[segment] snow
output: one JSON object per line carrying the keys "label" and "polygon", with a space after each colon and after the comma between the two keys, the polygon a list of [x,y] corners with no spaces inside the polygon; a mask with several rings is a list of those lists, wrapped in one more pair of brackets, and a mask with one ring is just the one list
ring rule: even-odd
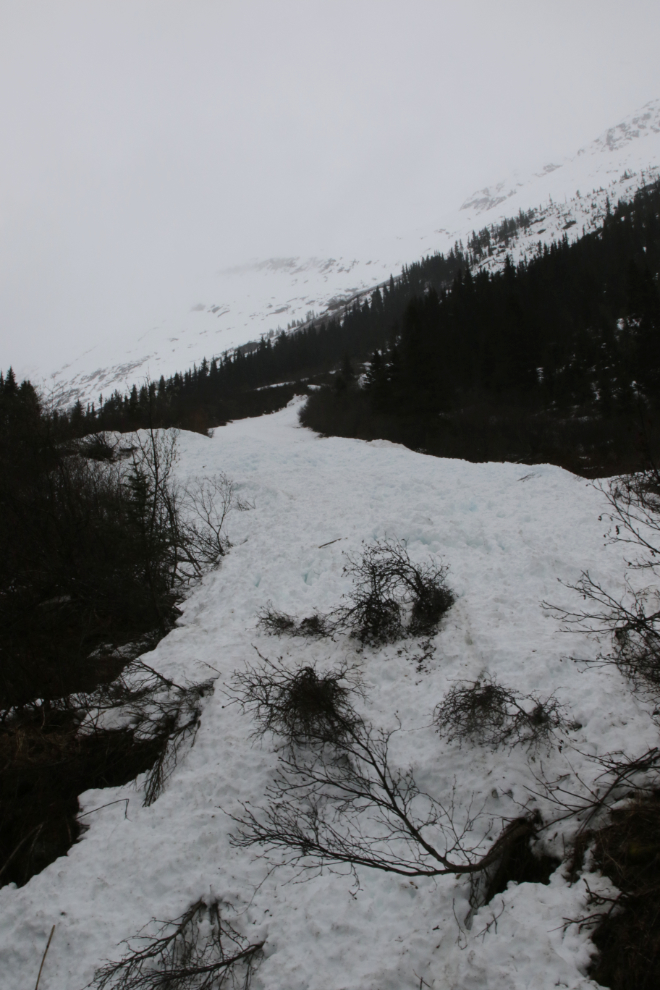
{"label": "snow", "polygon": [[[180,682],[217,678],[214,693],[205,699],[200,728],[156,803],[142,808],[139,780],[135,785],[87,792],[80,799],[89,829],[70,851],[18,890],[12,884],[0,890],[0,936],[4,987],[32,987],[51,926],[57,926],[40,984],[42,990],[78,990],[104,961],[121,957],[121,943],[155,919],[177,918],[191,902],[210,893],[221,898],[230,921],[253,940],[266,938],[265,957],[254,980],[254,990],[397,990],[426,986],[441,990],[497,990],[595,987],[584,974],[592,951],[587,933],[564,921],[587,912],[585,876],[571,884],[560,868],[548,884],[512,884],[469,920],[468,885],[452,876],[413,880],[361,868],[358,879],[332,872],[304,877],[291,865],[276,869],[254,849],[237,848],[228,841],[243,803],[259,808],[278,761],[275,739],[254,740],[252,721],[227,694],[232,674],[257,658],[254,648],[293,667],[316,662],[324,670],[346,658],[358,666],[363,694],[355,703],[373,726],[394,730],[392,758],[401,768],[412,764],[421,787],[443,801],[456,792],[457,819],[484,805],[471,839],[487,848],[501,818],[515,819],[532,800],[541,764],[548,777],[577,770],[588,783],[598,772],[588,756],[620,750],[636,755],[655,743],[656,733],[645,703],[633,696],[616,670],[575,663],[569,656],[595,657],[599,644],[564,631],[541,601],[575,605],[575,594],[557,581],[575,581],[584,567],[615,592],[623,587],[623,549],[604,541],[603,496],[595,487],[557,467],[442,460],[394,444],[315,436],[297,424],[298,399],[280,412],[218,428],[212,438],[180,433],[178,469],[182,477],[225,471],[255,508],[230,516],[231,551],[188,597],[179,624],[149,655],[148,663]],[[363,651],[347,636],[312,641],[269,637],[256,625],[257,610],[267,603],[299,616],[334,606],[350,586],[342,571],[345,552],[359,553],[362,542],[383,538],[405,539],[412,558],[449,564],[448,581],[458,597],[433,641],[434,653],[422,663],[419,639]],[[531,757],[519,748],[498,753],[474,745],[442,742],[431,724],[432,710],[451,686],[486,672],[522,693],[555,694],[582,727],[564,734],[562,749]],[[546,848],[561,852],[567,825],[545,834]],[[607,890],[608,881],[588,873],[589,886]],[[536,798],[546,820],[552,810]]]}
{"label": "snow", "polygon": [[[82,354],[70,354],[61,368],[40,366],[37,354],[31,367],[15,368],[20,377],[27,375],[59,404],[97,401],[101,392],[107,398],[112,391],[180,372],[226,351],[307,320],[311,314],[336,314],[338,306],[360,293],[368,292],[423,256],[439,251],[446,253],[460,240],[466,245],[470,234],[524,210],[537,209],[541,221],[507,248],[516,261],[535,253],[538,243],[549,243],[565,234],[572,240],[602,223],[608,196],[612,206],[660,174],[660,99],[646,105],[565,160],[545,166],[528,175],[517,175],[475,193],[449,215],[434,217],[433,190],[428,190],[430,223],[425,227],[393,232],[386,237],[366,231],[361,243],[345,244],[341,256],[291,257],[252,260],[229,269],[202,274],[191,288],[188,301],[153,314],[152,324],[141,329],[118,327],[112,336],[101,341],[91,333],[88,349]],[[504,249],[486,263],[494,269],[504,264]],[[576,221],[570,229],[563,229],[569,221]]]}

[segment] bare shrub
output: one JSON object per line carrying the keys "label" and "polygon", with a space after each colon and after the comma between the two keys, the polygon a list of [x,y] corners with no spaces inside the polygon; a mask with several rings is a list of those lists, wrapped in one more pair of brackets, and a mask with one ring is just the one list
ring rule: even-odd
{"label": "bare shrub", "polygon": [[486,678],[455,687],[449,691],[445,698],[435,709],[434,722],[440,735],[448,739],[468,740],[490,747],[523,745],[532,749],[548,743],[555,732],[576,727],[565,716],[563,708],[553,696],[542,699],[533,694],[525,695],[501,685],[491,678]]}
{"label": "bare shrub", "polygon": [[102,990],[219,990],[224,987],[248,989],[252,975],[262,953],[264,942],[251,943],[241,935],[222,917],[219,902],[213,899],[209,904],[199,899],[178,920],[162,923],[157,936],[138,935],[132,940],[142,945],[133,949],[127,941],[128,952],[120,961],[107,963],[97,971],[92,982],[87,986]]}
{"label": "bare shrub", "polygon": [[[656,696],[660,690],[660,594],[656,587],[635,587],[627,574],[625,594],[619,596],[612,594],[585,570],[577,582],[566,586],[578,593],[587,604],[585,608],[573,611],[544,602],[544,607],[554,611],[567,626],[576,627],[587,634],[611,636],[612,651],[601,655],[594,662],[601,664],[615,664],[636,688],[648,689]],[[654,467],[649,470],[612,479],[607,485],[599,485],[611,508],[607,516],[612,526],[610,542],[627,544],[641,551],[641,555],[628,561],[629,572],[650,571],[654,574],[660,565],[660,472]]]}
{"label": "bare shrub", "polygon": [[619,990],[650,990],[658,985],[660,974],[660,929],[657,906],[660,896],[660,862],[658,858],[658,832],[660,828],[660,749],[654,747],[638,757],[629,757],[621,753],[609,754],[594,760],[603,770],[589,785],[576,775],[570,784],[564,775],[553,781],[541,781],[545,797],[556,805],[557,814],[548,827],[562,820],[573,819],[578,823],[570,867],[572,880],[576,878],[584,865],[585,854],[588,849],[592,866],[611,879],[616,889],[611,892],[592,890],[587,882],[588,911],[579,917],[566,920],[566,926],[573,925],[592,931],[592,938],[599,951],[589,967],[589,976],[598,983]]}
{"label": "bare shrub", "polygon": [[307,637],[324,637],[330,634],[327,626],[327,622],[324,616],[318,613],[313,613],[312,615],[302,619],[298,626],[298,634]]}
{"label": "bare shrub", "polygon": [[[132,452],[132,462],[125,483],[138,525],[139,541],[148,560],[159,552],[169,578],[171,588],[176,589],[195,579],[199,579],[208,568],[214,566],[225,554],[231,545],[224,529],[227,517],[232,510],[245,511],[253,507],[238,496],[235,483],[223,473],[203,478],[192,479],[186,486],[180,486],[175,477],[177,433],[168,434],[151,430],[136,435],[136,444]],[[147,584],[152,580],[148,568],[146,572]]]}
{"label": "bare shrub", "polygon": [[[573,818],[577,823],[572,869],[575,876],[581,868],[586,848],[590,849],[594,865],[612,880],[618,889],[610,895],[589,890],[590,912],[566,923],[594,930],[592,937],[599,951],[588,972],[593,979],[616,990],[639,990],[658,986],[660,975],[660,933],[657,905],[660,895],[660,873],[658,869],[657,836],[660,825],[660,750],[656,747],[637,757],[612,753],[597,760],[604,770],[590,785],[577,774],[568,780],[542,781],[545,797],[554,802],[559,813],[554,821]],[[546,603],[568,626],[596,636],[608,635],[612,647],[590,663],[615,665],[635,689],[650,693],[656,700],[660,694],[660,596],[656,584],[660,559],[660,473],[653,463],[648,470],[618,477],[598,486],[609,502],[610,541],[633,547],[637,555],[628,561],[624,593],[615,595],[585,570],[572,587],[586,604],[582,609],[569,610]],[[656,580],[654,585],[644,587],[634,576],[647,570]]]}
{"label": "bare shrub", "polygon": [[95,733],[106,712],[112,711],[131,731],[136,742],[150,742],[153,746],[154,758],[147,775],[145,786],[144,805],[149,806],[159,797],[176,766],[183,745],[194,736],[199,726],[203,698],[213,691],[213,680],[181,686],[168,679],[138,659],[130,663],[117,680],[101,688],[91,696],[79,696],[73,700],[80,710],[85,709],[87,716],[82,732]]}
{"label": "bare shrub", "polygon": [[453,593],[446,584],[447,567],[429,563],[417,565],[412,562],[404,543],[397,541],[378,541],[365,546],[359,559],[349,555],[343,571],[354,579],[354,590],[346,596],[346,604],[339,605],[326,614],[317,613],[299,622],[295,617],[274,609],[270,602],[260,614],[259,623],[274,634],[325,636],[346,628],[363,643],[372,645],[394,641],[405,635],[431,636],[454,601]]}
{"label": "bare shrub", "polygon": [[576,626],[585,633],[596,635],[609,635],[611,639],[611,651],[599,654],[595,660],[581,661],[601,665],[613,664],[628,678],[633,686],[657,694],[660,689],[660,596],[655,588],[633,589],[628,581],[628,593],[618,598],[607,591],[602,584],[594,580],[588,571],[583,573],[576,584],[567,586],[577,592],[590,605],[579,611],[571,611],[544,603],[546,607],[556,612],[567,626]]}
{"label": "bare shrub", "polygon": [[[348,605],[335,610],[335,620],[352,628],[354,634],[363,642],[387,642],[398,638],[405,632],[414,635],[428,635],[435,631],[441,618],[454,602],[454,595],[445,583],[447,568],[431,563],[419,565],[412,563],[404,542],[385,540],[364,546],[361,558],[357,559],[348,555],[344,572],[354,578],[355,589],[348,597]],[[409,612],[408,623],[404,626],[405,611]]]}
{"label": "bare shrub", "polygon": [[258,614],[258,623],[270,633],[276,635],[288,634],[294,636],[303,636],[311,638],[328,636],[332,634],[332,629],[327,617],[319,613],[314,613],[298,622],[295,617],[281,611],[275,610],[270,601]]}
{"label": "bare shrub", "polygon": [[319,870],[325,867],[345,867],[354,872],[361,866],[409,877],[477,873],[496,863],[520,834],[533,835],[536,824],[527,816],[508,822],[485,853],[482,842],[470,843],[469,837],[478,815],[465,808],[461,822],[453,796],[447,805],[420,790],[411,770],[397,770],[390,764],[389,747],[392,733],[380,732],[360,720],[345,728],[332,747],[325,746],[325,735],[322,729],[314,737],[321,745],[303,749],[292,747],[280,759],[280,765],[268,793],[268,807],[257,812],[247,808],[237,822],[239,827],[232,840],[237,847],[263,846],[268,850],[284,850],[288,862],[296,862],[304,869]]}
{"label": "bare shrub", "polygon": [[232,682],[233,695],[243,709],[250,712],[256,720],[259,734],[271,732],[284,737],[289,744],[308,744],[312,742],[336,742],[358,720],[350,704],[350,691],[356,687],[351,668],[345,663],[322,675],[312,666],[305,666],[293,671],[288,670],[281,661],[273,661],[259,655],[260,662],[234,674]]}
{"label": "bare shrub", "polygon": [[592,920],[597,923],[592,938],[600,952],[590,968],[589,975],[600,984],[620,990],[650,990],[657,987],[660,980],[660,928],[657,905],[660,898],[660,862],[657,855],[660,824],[660,796],[656,794],[629,801],[625,806],[613,810],[609,822],[592,836],[594,865],[610,878],[620,893],[610,898],[591,893],[591,905],[595,910]]}
{"label": "bare shrub", "polygon": [[136,658],[130,661],[116,680],[89,693],[80,693],[53,700],[44,700],[3,712],[0,721],[0,886],[11,881],[21,885],[70,848],[85,828],[79,818],[78,795],[87,789],[124,785],[144,773],[144,805],[151,805],[162,792],[182,753],[192,743],[199,724],[203,699],[212,689],[212,682],[179,686]]}
{"label": "bare shrub", "polygon": [[[382,540],[365,546],[361,557],[357,559],[348,555],[344,573],[354,578],[355,590],[348,595],[349,604],[335,610],[334,617],[337,624],[350,626],[354,635],[364,643],[390,642],[404,634],[428,636],[436,630],[441,618],[454,603],[454,595],[445,582],[448,568],[431,563],[413,564],[404,543],[393,540]],[[407,612],[409,620],[404,624]]]}
{"label": "bare shrub", "polygon": [[84,830],[87,819],[79,817],[78,795],[91,788],[118,787],[126,784],[153,766],[162,748],[162,741],[148,738],[137,738],[130,726],[98,728],[92,733],[80,732],[80,716],[74,709],[43,703],[35,706],[30,716],[25,708],[13,717],[8,717],[0,728],[0,886],[10,882],[21,886],[59,857],[65,855]]}
{"label": "bare shrub", "polygon": [[[80,439],[80,431],[69,429],[64,419],[44,413],[35,392],[27,387],[12,399],[0,387],[0,657],[0,882],[24,883],[71,847],[80,834],[78,795],[91,788],[123,785],[147,771],[146,801],[153,802],[198,725],[202,687],[168,685],[161,680],[139,687],[139,669],[130,662],[152,647],[173,627],[186,589],[227,545],[222,529],[228,509],[242,507],[230,482],[224,477],[192,492],[189,506],[176,479],[176,436],[151,430],[126,438],[107,433]],[[106,693],[98,687],[115,683]]]}
{"label": "bare shrub", "polygon": [[183,489],[183,503],[190,519],[185,528],[185,540],[191,562],[198,572],[203,568],[214,565],[232,547],[224,530],[226,519],[231,511],[246,511],[253,508],[252,504],[238,497],[236,484],[223,472],[210,476],[191,480]]}
{"label": "bare shrub", "polygon": [[119,450],[124,449],[119,447],[119,444],[112,444],[105,432],[100,432],[86,437],[77,444],[77,450],[82,456],[92,460],[103,461],[113,461],[117,459]]}

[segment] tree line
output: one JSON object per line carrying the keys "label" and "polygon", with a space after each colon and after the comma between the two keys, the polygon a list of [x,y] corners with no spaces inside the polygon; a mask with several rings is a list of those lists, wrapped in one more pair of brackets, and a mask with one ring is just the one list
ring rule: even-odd
{"label": "tree line", "polygon": [[621,461],[649,443],[660,400],[660,184],[641,188],[632,201],[608,210],[602,228],[570,244],[566,236],[558,243],[540,246],[534,259],[515,265],[508,256],[502,271],[494,273],[460,265],[449,288],[427,287],[408,301],[400,323],[386,347],[374,349],[361,389],[348,374],[339,374],[333,386],[310,397],[302,421],[323,433],[394,439],[430,452],[474,459],[549,460],[583,472],[624,469],[633,465]]}
{"label": "tree line", "polygon": [[379,287],[367,297],[355,299],[341,316],[319,320],[291,332],[281,332],[273,338],[264,337],[259,342],[202,362],[186,371],[132,388],[124,394],[117,390],[110,396],[85,406],[79,401],[67,412],[59,412],[78,436],[103,430],[127,431],[148,426],[179,427],[203,432],[233,419],[263,414],[283,407],[296,392],[304,391],[305,382],[328,373],[348,354],[354,359],[365,359],[375,348],[384,347],[397,329],[408,302],[430,286],[439,288],[450,283],[455,274],[467,265],[467,256],[458,243],[447,255],[435,254],[404,268],[400,275]]}

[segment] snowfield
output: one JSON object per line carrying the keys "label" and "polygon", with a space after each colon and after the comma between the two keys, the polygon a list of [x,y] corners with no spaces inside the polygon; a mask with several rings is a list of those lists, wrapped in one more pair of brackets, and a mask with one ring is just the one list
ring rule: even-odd
{"label": "snowfield", "polygon": [[[147,657],[148,663],[181,683],[216,678],[214,693],[205,699],[200,728],[156,803],[142,807],[141,784],[86,792],[80,799],[88,830],[70,852],[22,887],[0,889],[1,984],[8,988],[33,988],[49,931],[56,925],[39,990],[80,990],[105,960],[121,958],[124,941],[155,919],[174,919],[199,897],[218,896],[235,928],[266,947],[252,986],[257,990],[509,990],[595,987],[584,974],[593,950],[587,934],[565,920],[587,914],[585,877],[593,889],[606,889],[609,882],[589,873],[571,884],[559,867],[548,884],[514,884],[469,918],[469,883],[453,876],[414,880],[360,868],[358,885],[348,871],[301,874],[299,865],[271,869],[278,857],[230,845],[234,814],[261,807],[278,761],[276,738],[254,739],[254,723],[228,695],[231,673],[258,659],[255,649],[292,667],[315,663],[323,670],[347,659],[358,666],[362,693],[354,704],[374,726],[393,730],[392,759],[399,767],[413,766],[420,787],[446,803],[455,794],[457,821],[481,808],[469,840],[487,850],[502,824],[535,805],[547,821],[555,811],[536,793],[541,770],[549,779],[576,770],[588,783],[600,771],[588,756],[623,750],[633,756],[657,741],[649,707],[634,697],[615,668],[585,667],[567,657],[595,657],[599,644],[569,632],[539,603],[580,604],[558,580],[574,582],[584,568],[615,592],[623,591],[624,549],[605,541],[604,498],[592,485],[554,466],[469,463],[426,456],[387,442],[319,438],[297,424],[298,399],[279,413],[218,428],[213,438],[180,433],[178,467],[182,477],[225,471],[255,508],[230,516],[231,551],[189,596],[177,628]],[[428,650],[413,638],[380,649],[362,648],[348,636],[314,640],[274,638],[257,626],[257,611],[266,604],[299,616],[332,608],[351,585],[342,571],[345,551],[359,554],[362,541],[405,539],[412,559],[447,563],[456,600]],[[443,741],[432,726],[432,711],[451,686],[487,673],[522,693],[555,694],[581,727],[562,734],[561,751],[500,750]],[[557,826],[543,833],[543,848],[561,856],[570,826]]]}

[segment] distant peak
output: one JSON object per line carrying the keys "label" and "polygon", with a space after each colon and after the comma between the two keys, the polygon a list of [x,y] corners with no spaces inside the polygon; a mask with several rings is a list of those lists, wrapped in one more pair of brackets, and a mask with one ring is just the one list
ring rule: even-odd
{"label": "distant peak", "polygon": [[504,202],[511,197],[514,196],[523,183],[514,180],[500,182],[493,186],[486,187],[477,191],[465,200],[459,209],[464,210],[472,210],[477,213],[481,213],[494,208]]}
{"label": "distant peak", "polygon": [[616,125],[608,129],[589,145],[579,150],[577,155],[582,155],[587,153],[594,154],[604,151],[616,151],[630,143],[651,134],[660,133],[660,98],[649,102],[639,110],[630,115]]}
{"label": "distant peak", "polygon": [[605,155],[617,152],[636,141],[655,134],[660,134],[660,98],[649,102],[606,131],[575,154],[559,163],[550,163],[521,180],[518,175],[494,185],[478,190],[466,199],[461,206],[461,210],[468,210],[478,214],[491,210],[515,195],[522,188],[534,180],[539,179],[585,156]]}

